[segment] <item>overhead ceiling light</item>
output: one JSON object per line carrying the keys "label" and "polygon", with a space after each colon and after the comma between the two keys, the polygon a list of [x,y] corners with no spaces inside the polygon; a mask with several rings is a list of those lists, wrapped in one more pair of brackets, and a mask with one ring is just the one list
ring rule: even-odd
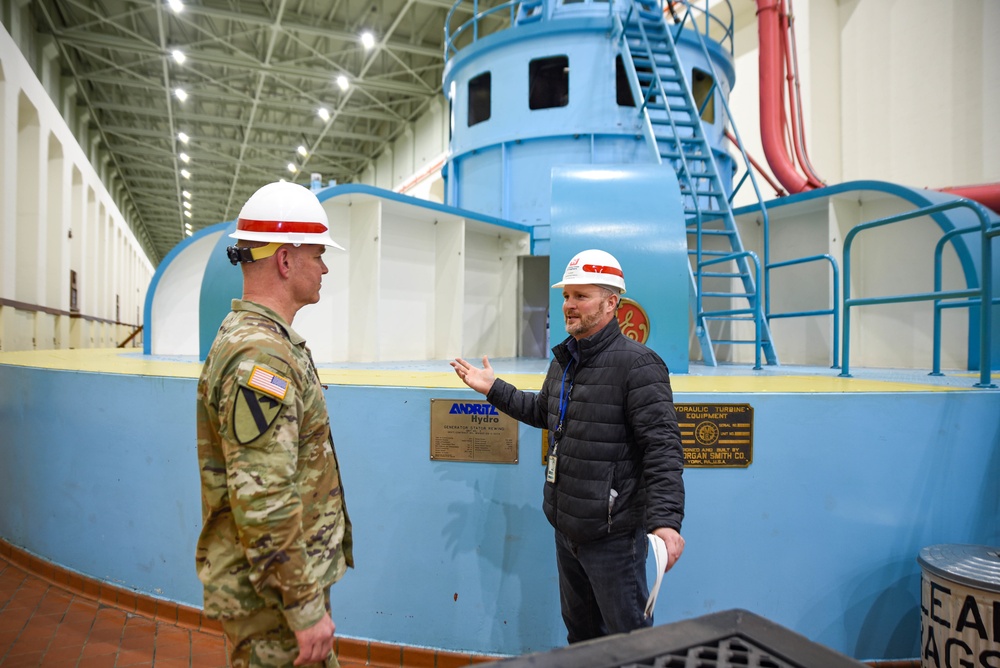
{"label": "overhead ceiling light", "polygon": [[349,82],[346,76],[342,75],[339,75],[336,80],[337,85],[342,91],[346,91],[349,86]]}
{"label": "overhead ceiling light", "polygon": [[176,88],[174,92],[176,97],[182,102],[186,100],[188,96],[187,92],[182,88]]}
{"label": "overhead ceiling light", "polygon": [[191,175],[191,174],[188,170],[184,169],[182,169],[180,173],[182,177],[186,179],[190,179]]}
{"label": "overhead ceiling light", "polygon": [[329,121],[330,117],[329,110],[324,107],[320,107],[318,111],[318,115],[324,122]]}
{"label": "overhead ceiling light", "polygon": [[191,197],[191,193],[188,191],[187,190],[183,190],[182,192],[182,196],[186,199],[190,199]]}
{"label": "overhead ceiling light", "polygon": [[295,164],[290,162],[287,166],[288,171],[289,171],[293,173],[297,172],[298,170],[297,166]]}
{"label": "overhead ceiling light", "polygon": [[308,151],[304,145],[299,145],[297,148],[297,152],[300,156],[305,157],[308,155]]}
{"label": "overhead ceiling light", "polygon": [[187,134],[183,132],[179,132],[177,135],[178,140],[182,142],[183,144],[187,144],[188,143],[190,138]]}
{"label": "overhead ceiling light", "polygon": [[168,4],[173,11],[178,14],[183,11],[184,7],[182,0],[168,0]]}
{"label": "overhead ceiling light", "polygon": [[193,230],[192,225],[190,222],[185,222],[184,225],[185,229],[190,231],[192,228]]}
{"label": "overhead ceiling light", "polygon": [[373,34],[369,31],[363,31],[360,36],[361,42],[363,46],[366,50],[370,50],[375,44],[375,39]]}
{"label": "overhead ceiling light", "polygon": [[186,61],[186,57],[184,53],[178,49],[174,49],[171,54],[173,58],[178,64],[182,64]]}
{"label": "overhead ceiling light", "polygon": [[179,158],[186,164],[190,162],[190,156],[187,154],[183,152],[179,154]]}
{"label": "overhead ceiling light", "polygon": [[183,204],[184,208],[190,210],[192,207],[192,205],[190,201],[184,201]]}
{"label": "overhead ceiling light", "polygon": [[184,210],[184,215],[189,218],[193,217],[191,211],[186,210],[185,212]]}

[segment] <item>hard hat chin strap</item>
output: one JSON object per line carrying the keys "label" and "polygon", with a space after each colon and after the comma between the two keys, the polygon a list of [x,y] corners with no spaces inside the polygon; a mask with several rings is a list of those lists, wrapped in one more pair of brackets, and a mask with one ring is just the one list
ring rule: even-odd
{"label": "hard hat chin strap", "polygon": [[271,256],[285,243],[277,242],[272,242],[263,246],[254,248],[233,246],[229,246],[226,250],[229,261],[234,265],[241,263],[251,263]]}

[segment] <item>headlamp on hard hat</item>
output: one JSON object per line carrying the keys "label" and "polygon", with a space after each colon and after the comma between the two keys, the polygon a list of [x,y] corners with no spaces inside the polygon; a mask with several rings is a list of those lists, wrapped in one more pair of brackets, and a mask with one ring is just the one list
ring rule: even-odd
{"label": "headlamp on hard hat", "polygon": [[272,256],[283,243],[272,242],[263,246],[252,248],[248,247],[230,246],[226,248],[227,256],[229,260],[234,266],[240,263],[251,263]]}

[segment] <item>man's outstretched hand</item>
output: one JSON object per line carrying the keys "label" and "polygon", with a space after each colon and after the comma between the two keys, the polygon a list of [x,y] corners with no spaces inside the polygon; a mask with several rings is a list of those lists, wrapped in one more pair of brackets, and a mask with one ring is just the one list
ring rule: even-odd
{"label": "man's outstretched hand", "polygon": [[458,376],[464,383],[472,389],[484,395],[487,395],[495,380],[495,375],[486,355],[482,357],[483,365],[482,369],[477,368],[462,358],[457,358],[450,363]]}

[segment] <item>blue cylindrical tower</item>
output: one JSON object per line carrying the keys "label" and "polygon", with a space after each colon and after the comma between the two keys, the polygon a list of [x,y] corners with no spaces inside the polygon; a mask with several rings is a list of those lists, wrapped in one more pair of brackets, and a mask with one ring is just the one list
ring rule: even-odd
{"label": "blue cylindrical tower", "polygon": [[[645,118],[641,89],[654,66],[644,67],[628,47],[627,27],[639,11],[662,12],[658,5],[622,0],[606,1],[536,0],[529,2],[509,2],[483,10],[476,1],[460,0],[453,8],[446,23],[446,63],[443,85],[450,104],[451,142],[446,174],[446,203],[535,227],[533,254],[548,255],[552,168],[562,165],[596,165],[670,162],[661,158]],[[731,188],[732,162],[722,145],[725,127],[724,108],[714,97],[728,94],[734,82],[730,28],[710,15],[700,14],[708,35],[723,35],[721,43],[675,25],[674,55],[702,120],[703,132],[715,156],[724,187]],[[471,10],[472,16],[462,23],[459,17]]]}

